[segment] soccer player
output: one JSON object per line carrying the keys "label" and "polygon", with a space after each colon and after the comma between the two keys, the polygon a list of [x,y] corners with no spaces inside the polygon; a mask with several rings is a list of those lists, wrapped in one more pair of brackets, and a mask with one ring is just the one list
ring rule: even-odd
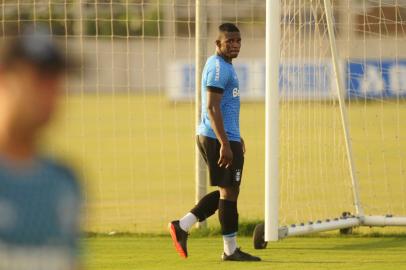
{"label": "soccer player", "polygon": [[0,59],[0,269],[15,270],[69,270],[78,269],[78,250],[79,216],[81,200],[79,184],[75,176],[69,168],[40,154],[38,143],[43,127],[49,122],[57,106],[57,102],[62,90],[66,64],[63,54],[52,41],[48,34],[36,32],[32,29],[24,32],[20,37],[14,38],[4,46]]}
{"label": "soccer player", "polygon": [[192,210],[179,220],[172,221],[168,226],[175,246],[180,255],[185,258],[188,256],[187,247],[188,230],[198,221],[203,221],[212,215],[218,210],[218,214],[223,236],[224,250],[222,261],[261,261],[259,258],[242,251],[237,245],[238,218],[237,203],[243,168],[245,148],[244,142],[240,135],[239,119],[240,105],[239,82],[234,68],[231,61],[238,56],[241,46],[241,37],[239,29],[232,23],[224,23],[218,27],[218,37],[216,41],[216,54],[207,59],[202,76],[202,105],[201,122],[198,129],[197,142],[199,150],[208,167],[211,186],[218,186],[219,190],[210,193],[203,197]]}

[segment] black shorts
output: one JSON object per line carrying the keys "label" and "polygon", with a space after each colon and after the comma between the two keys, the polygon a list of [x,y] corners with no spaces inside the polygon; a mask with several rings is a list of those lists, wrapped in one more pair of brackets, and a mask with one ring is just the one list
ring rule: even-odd
{"label": "black shorts", "polygon": [[240,185],[242,177],[243,168],[244,162],[244,155],[241,143],[236,141],[230,141],[230,146],[233,153],[233,158],[232,165],[227,168],[223,167],[219,167],[218,162],[220,153],[220,142],[216,139],[200,135],[197,135],[197,144],[200,152],[208,167],[209,173],[210,182],[211,186],[228,187],[236,185]]}

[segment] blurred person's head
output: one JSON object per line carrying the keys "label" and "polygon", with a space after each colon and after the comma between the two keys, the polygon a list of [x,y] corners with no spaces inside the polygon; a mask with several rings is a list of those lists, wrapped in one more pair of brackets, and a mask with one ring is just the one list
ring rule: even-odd
{"label": "blurred person's head", "polygon": [[234,58],[238,57],[240,51],[241,45],[241,35],[239,30],[237,26],[231,23],[223,23],[218,28],[218,36],[216,40],[216,47],[217,53],[230,62]]}
{"label": "blurred person's head", "polygon": [[27,30],[20,36],[7,41],[0,56],[0,136],[12,136],[12,140],[33,140],[39,131],[51,118],[55,110],[59,94],[61,93],[66,65],[64,55],[48,34],[41,31]]}

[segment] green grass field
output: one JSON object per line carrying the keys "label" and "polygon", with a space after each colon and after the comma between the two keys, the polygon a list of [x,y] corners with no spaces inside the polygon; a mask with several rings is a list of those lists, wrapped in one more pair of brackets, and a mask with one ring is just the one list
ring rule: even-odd
{"label": "green grass field", "polygon": [[[46,150],[63,158],[75,165],[85,188],[85,230],[95,232],[116,232],[149,233],[151,236],[101,236],[85,238],[85,261],[88,269],[107,270],[144,269],[196,269],[358,269],[406,269],[406,240],[403,229],[373,229],[372,232],[391,233],[385,237],[365,237],[363,233],[370,233],[371,229],[356,230],[362,236],[338,237],[335,233],[320,237],[291,238],[269,245],[268,249],[254,252],[265,259],[260,263],[221,263],[220,258],[222,242],[221,237],[192,237],[189,243],[190,258],[182,261],[175,252],[168,236],[159,236],[166,228],[167,222],[184,214],[194,204],[194,105],[190,103],[170,104],[164,96],[110,95],[66,95],[61,113],[49,130],[44,143]],[[330,102],[298,102],[281,104],[281,155],[281,220],[282,224],[335,217],[348,210],[352,211],[352,195],[338,106]],[[349,106],[351,132],[361,196],[366,212],[370,214],[406,214],[406,102],[386,101],[369,103],[355,102]],[[243,103],[241,114],[241,129],[247,145],[246,160],[239,209],[241,220],[262,220],[264,199],[264,105],[260,103]],[[251,238],[239,237],[239,243],[246,251],[252,251]],[[217,226],[217,215],[209,220],[210,227]]]}
{"label": "green grass field", "polygon": [[[167,222],[182,215],[194,205],[194,103],[170,103],[164,95],[88,94],[68,94],[64,99],[62,112],[47,133],[47,139],[44,143],[48,151],[67,159],[76,166],[85,186],[86,219],[85,230],[98,232],[120,232],[153,233],[165,231]],[[302,102],[283,103],[281,107],[281,138],[280,142],[281,156],[281,223],[298,222],[338,216],[343,211],[353,211],[352,194],[339,113],[337,104],[332,102]],[[406,124],[406,103],[394,101],[378,102],[352,102],[349,106],[350,126],[361,196],[366,212],[370,214],[406,214]],[[239,208],[240,215],[244,220],[263,219],[264,184],[264,103],[243,103],[241,113],[241,130],[247,146],[247,152]],[[209,223],[216,224],[216,218],[212,218]]]}
{"label": "green grass field", "polygon": [[406,237],[400,237],[317,237],[291,238],[275,243],[269,244],[267,250],[253,250],[250,238],[243,237],[239,238],[239,244],[246,250],[262,257],[263,262],[247,263],[220,262],[220,256],[222,249],[222,241],[220,237],[214,238],[191,238],[189,242],[189,249],[190,257],[186,260],[180,258],[175,252],[169,237],[130,237],[126,236],[114,237],[100,237],[88,238],[85,242],[88,248],[86,256],[86,264],[88,269],[109,270],[128,270],[137,269],[150,270],[163,269],[167,270],[174,269],[178,270],[187,269],[201,270],[214,269],[252,270],[261,269],[271,269],[275,270],[296,269],[306,270],[321,269],[356,269],[381,270],[406,269]]}

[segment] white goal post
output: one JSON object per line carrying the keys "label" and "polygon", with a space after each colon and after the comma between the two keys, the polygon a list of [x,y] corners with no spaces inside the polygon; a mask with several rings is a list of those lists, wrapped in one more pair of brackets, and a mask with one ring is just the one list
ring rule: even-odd
{"label": "white goal post", "polygon": [[280,49],[280,0],[267,0],[266,13],[266,89],[265,114],[266,112],[265,135],[265,196],[265,237],[266,241],[274,241],[278,240],[278,222],[279,200],[279,176],[278,172],[279,150],[279,75]]}

